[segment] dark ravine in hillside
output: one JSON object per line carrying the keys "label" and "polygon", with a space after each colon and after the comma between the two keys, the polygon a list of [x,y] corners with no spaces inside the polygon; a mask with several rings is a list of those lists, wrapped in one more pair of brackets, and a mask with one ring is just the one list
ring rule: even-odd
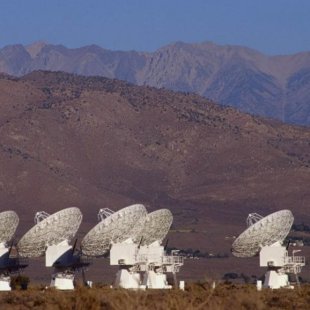
{"label": "dark ravine in hillside", "polygon": [[54,45],[38,42],[28,46],[17,45],[9,46],[0,49],[0,71],[16,76],[20,76],[35,70],[63,71],[88,76],[101,76],[123,80],[140,85],[150,85],[158,88],[162,87],[179,91],[196,93],[223,104],[232,106],[249,113],[271,117],[287,122],[305,125],[310,125],[310,52],[306,52],[287,56],[268,56],[248,48],[237,46],[221,46],[209,42],[198,44],[188,44],[179,42],[163,47],[152,53],[129,51],[112,51],[93,45],[74,49],[70,49],[60,45]]}

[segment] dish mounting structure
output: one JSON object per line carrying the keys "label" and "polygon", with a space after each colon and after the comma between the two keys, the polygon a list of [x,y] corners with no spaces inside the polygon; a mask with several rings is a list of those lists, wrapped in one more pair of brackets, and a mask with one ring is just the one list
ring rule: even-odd
{"label": "dish mounting structure", "polygon": [[98,215],[99,223],[96,225],[86,234],[81,243],[81,250],[83,255],[90,257],[103,257],[109,254],[112,247],[117,244],[126,244],[127,240],[131,240],[132,236],[130,233],[136,223],[140,218],[145,216],[147,212],[144,206],[140,204],[134,204],[115,212],[107,208],[100,209]]}
{"label": "dish mounting structure", "polygon": [[[161,210],[148,214],[144,206],[140,204],[136,204],[114,212],[109,209],[100,209],[98,216],[100,222],[86,235],[82,241],[82,251],[84,255],[95,256],[102,256],[110,253],[110,265],[119,265],[119,270],[116,275],[115,286],[119,287],[136,289],[143,288],[170,288],[167,283],[165,272],[171,272],[176,273],[183,263],[183,258],[176,256],[169,256],[165,254],[164,247],[160,245],[168,232],[172,222],[172,216],[169,210]],[[141,274],[144,273],[143,279],[141,282]]]}
{"label": "dish mounting structure", "polygon": [[127,244],[116,244],[111,247],[110,258],[111,265],[119,265],[120,267],[116,278],[115,285],[126,288],[155,289],[169,289],[173,287],[167,283],[167,273],[172,273],[174,280],[174,285],[177,286],[177,279],[176,275],[184,263],[184,258],[178,255],[177,251],[173,252],[169,256],[166,251],[166,246],[161,245],[167,235],[173,221],[173,217],[171,213],[168,209],[161,209],[148,214],[140,219],[136,224],[131,233],[133,239],[127,240]]}
{"label": "dish mounting structure", "polygon": [[45,255],[45,263],[46,267],[54,267],[54,271],[52,275],[51,286],[61,290],[70,290],[74,289],[74,280],[76,271],[85,267],[88,264],[80,261],[80,255],[74,256],[76,241],[73,247],[70,243],[75,236],[82,221],[82,214],[79,209],[75,207],[64,209],[51,215],[43,211],[37,212],[34,219],[36,224],[21,238],[17,245],[17,248],[20,256],[29,258],[34,257],[40,257]]}
{"label": "dish mounting structure", "polygon": [[[289,244],[284,247],[284,240],[288,235],[294,220],[293,213],[289,210],[281,210],[264,217],[256,213],[249,214],[247,221],[248,228],[235,240],[232,246],[232,252],[234,256],[243,258],[252,257],[259,253],[260,261],[260,267],[267,267],[267,271],[265,274],[265,279],[263,287],[274,289],[283,288],[281,287],[293,288],[289,281],[288,274],[295,274],[297,283],[299,285],[298,275],[305,264],[305,256],[295,256],[295,253],[300,251],[298,250],[292,250],[292,256],[289,256],[288,249]],[[259,290],[261,286],[261,281],[257,281],[257,286]]]}
{"label": "dish mounting structure", "polygon": [[16,230],[19,223],[19,218],[17,214],[13,211],[5,211],[0,213],[0,291],[10,291],[11,289],[10,283],[11,279],[10,275],[15,272],[19,272],[23,268],[28,267],[25,261],[19,259],[19,257],[11,257],[11,253],[13,246],[12,240],[14,236]]}

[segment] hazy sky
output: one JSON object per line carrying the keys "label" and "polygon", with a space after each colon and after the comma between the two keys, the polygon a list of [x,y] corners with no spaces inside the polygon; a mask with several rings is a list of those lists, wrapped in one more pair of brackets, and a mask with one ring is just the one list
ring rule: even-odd
{"label": "hazy sky", "polygon": [[310,0],[137,0],[0,0],[0,46],[17,43],[28,44],[39,40],[43,40],[55,44],[63,44],[69,47],[76,47],[92,44],[96,44],[109,49],[118,50],[129,50],[152,51],[162,46],[176,41],[193,42],[212,41],[216,43],[248,46],[269,54],[288,54],[300,51],[310,51]]}

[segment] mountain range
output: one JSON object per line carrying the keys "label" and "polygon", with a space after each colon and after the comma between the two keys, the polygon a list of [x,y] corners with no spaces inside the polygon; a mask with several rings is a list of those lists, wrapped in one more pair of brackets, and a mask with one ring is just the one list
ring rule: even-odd
{"label": "mountain range", "polygon": [[42,42],[37,42],[27,46],[19,45],[10,45],[0,49],[0,71],[11,75],[20,76],[38,70],[63,71],[88,76],[102,76],[126,81],[139,85],[145,85],[185,92],[193,92],[225,105],[232,106],[249,113],[278,119],[285,122],[306,125],[310,125],[310,52],[304,52],[293,55],[279,56],[267,56],[255,50],[239,46],[223,46],[208,42],[197,44],[189,44],[178,42],[161,48],[153,52],[119,51],[112,51],[94,45],[71,49],[61,45],[53,45]]}

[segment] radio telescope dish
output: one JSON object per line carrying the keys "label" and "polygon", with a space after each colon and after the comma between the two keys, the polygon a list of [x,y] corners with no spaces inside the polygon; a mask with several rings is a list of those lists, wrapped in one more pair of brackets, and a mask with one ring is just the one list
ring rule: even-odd
{"label": "radio telescope dish", "polygon": [[102,256],[108,252],[112,243],[121,242],[125,241],[126,239],[133,238],[133,236],[131,232],[139,219],[146,216],[147,212],[145,208],[142,204],[135,204],[124,208],[114,213],[110,213],[107,217],[102,219],[96,226],[91,229],[83,239],[81,243],[81,248],[84,255],[91,256]]}
{"label": "radio telescope dish", "polygon": [[282,210],[271,214],[263,218],[256,214],[250,214],[251,218],[247,221],[250,225],[234,242],[232,246],[232,252],[234,256],[239,257],[251,257],[256,255],[263,247],[272,245],[277,242],[282,243],[288,234],[290,230],[294,220],[291,210]]}
{"label": "radio telescope dish", "polygon": [[46,214],[47,217],[40,221],[25,234],[20,240],[17,245],[18,251],[21,257],[36,257],[43,256],[47,247],[49,246],[56,245],[63,241],[67,240],[69,242],[73,239],[81,223],[82,219],[82,215],[79,209],[75,207],[64,209],[51,215]]}
{"label": "radio telescope dish", "polygon": [[10,241],[12,239],[15,232],[17,228],[19,222],[19,218],[17,214],[13,211],[5,211],[0,213],[0,243],[6,243]]}
{"label": "radio telescope dish", "polygon": [[[183,258],[177,255],[167,255],[164,246],[161,245],[162,240],[165,238],[171,226],[173,219],[171,212],[166,209],[161,209],[146,215],[137,222],[130,234],[134,236],[131,242],[118,243],[112,245],[110,252],[110,265],[119,265],[120,268],[116,275],[115,284],[118,287],[137,289],[141,288],[168,289],[172,287],[168,283],[166,273],[171,272],[176,282],[176,275],[183,263]],[[141,279],[142,274],[143,278]]]}
{"label": "radio telescope dish", "polygon": [[144,246],[149,245],[156,241],[161,243],[168,233],[170,228],[173,221],[173,216],[171,212],[167,209],[161,209],[148,214],[146,217],[140,219],[133,229],[134,239],[135,242],[141,242],[140,245]]}

